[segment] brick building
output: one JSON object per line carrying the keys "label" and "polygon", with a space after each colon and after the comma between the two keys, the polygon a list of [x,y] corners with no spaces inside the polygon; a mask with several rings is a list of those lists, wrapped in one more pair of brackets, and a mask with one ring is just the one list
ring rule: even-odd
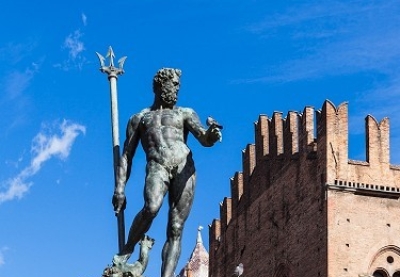
{"label": "brick building", "polygon": [[311,107],[306,107],[302,113],[290,112],[283,118],[282,113],[274,112],[271,118],[261,114],[255,124],[255,144],[248,145],[242,153],[243,169],[231,178],[231,197],[225,197],[220,207],[220,219],[212,222],[209,232],[210,277],[231,277],[236,265],[244,263],[244,277],[272,277],[319,276],[328,277],[355,276],[400,277],[400,167],[389,163],[389,121],[386,117],[379,123],[371,116],[366,116],[366,161],[348,160],[348,106],[345,102],[336,107],[326,100],[321,110],[316,111]]}

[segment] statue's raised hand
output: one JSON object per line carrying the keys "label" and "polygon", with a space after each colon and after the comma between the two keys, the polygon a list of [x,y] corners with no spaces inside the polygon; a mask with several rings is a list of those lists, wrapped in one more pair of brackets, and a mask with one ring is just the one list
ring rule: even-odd
{"label": "statue's raised hand", "polygon": [[221,129],[223,129],[223,126],[216,121],[215,119],[210,116],[207,119],[206,123],[208,127],[209,127],[207,131],[208,141],[214,143],[217,141],[222,141],[222,136]]}
{"label": "statue's raised hand", "polygon": [[207,131],[207,139],[209,142],[214,143],[218,141],[222,142],[222,134],[219,127],[214,126],[210,126]]}

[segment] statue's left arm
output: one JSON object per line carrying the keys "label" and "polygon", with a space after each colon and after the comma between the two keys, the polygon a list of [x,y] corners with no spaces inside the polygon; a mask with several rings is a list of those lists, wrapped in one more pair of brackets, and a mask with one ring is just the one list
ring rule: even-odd
{"label": "statue's left arm", "polygon": [[222,136],[220,129],[215,125],[211,125],[207,130],[203,127],[198,116],[195,111],[189,108],[184,108],[185,124],[185,128],[187,128],[204,147],[210,147],[214,145],[217,141],[221,140]]}

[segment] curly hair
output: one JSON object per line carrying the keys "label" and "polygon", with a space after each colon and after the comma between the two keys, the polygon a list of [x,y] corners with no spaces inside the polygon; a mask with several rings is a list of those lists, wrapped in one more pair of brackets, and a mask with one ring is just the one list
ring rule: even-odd
{"label": "curly hair", "polygon": [[183,72],[179,69],[169,68],[160,68],[162,69],[158,70],[153,79],[153,91],[155,92],[160,88],[162,83],[167,80],[173,79],[175,76],[178,77],[178,81],[182,73]]}

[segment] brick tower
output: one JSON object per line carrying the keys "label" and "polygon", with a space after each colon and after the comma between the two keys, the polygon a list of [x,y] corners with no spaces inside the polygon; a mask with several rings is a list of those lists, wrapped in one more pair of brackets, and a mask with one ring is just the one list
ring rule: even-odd
{"label": "brick tower", "polygon": [[237,263],[244,263],[244,277],[287,277],[308,276],[339,277],[352,276],[400,277],[400,167],[391,165],[389,161],[389,121],[386,117],[379,123],[371,116],[366,116],[366,161],[348,160],[348,104],[343,103],[336,107],[329,101],[325,101],[320,111],[307,106],[302,113],[289,112],[284,119],[281,113],[275,112],[271,118],[261,114],[255,124],[255,144],[248,145],[242,154],[243,169],[231,178],[231,197],[225,197],[220,207],[220,219],[212,222],[209,232],[210,277],[231,277]]}

